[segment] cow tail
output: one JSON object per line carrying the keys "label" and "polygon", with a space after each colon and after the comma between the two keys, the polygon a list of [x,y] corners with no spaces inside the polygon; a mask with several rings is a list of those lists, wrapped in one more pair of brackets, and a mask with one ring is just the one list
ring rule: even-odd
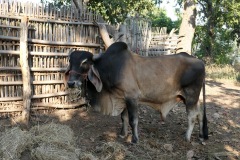
{"label": "cow tail", "polygon": [[203,137],[204,139],[208,139],[208,128],[207,123],[206,108],[206,102],[205,97],[206,99],[205,92],[205,78],[204,76],[203,87],[203,108],[204,106],[203,110],[204,108],[203,113],[204,111],[203,116],[203,129],[202,127],[203,131]]}

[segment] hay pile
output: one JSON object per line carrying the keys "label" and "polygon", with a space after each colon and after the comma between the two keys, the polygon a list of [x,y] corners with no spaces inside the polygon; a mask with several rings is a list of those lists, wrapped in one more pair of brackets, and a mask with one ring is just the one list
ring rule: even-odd
{"label": "hay pile", "polygon": [[125,153],[126,151],[124,147],[120,144],[113,142],[109,142],[104,144],[95,151],[98,153],[99,153],[100,159],[123,159],[125,157]]}
{"label": "hay pile", "polygon": [[0,140],[0,159],[7,159],[5,160],[19,159],[21,155],[21,153],[29,147],[32,146],[31,134],[25,131],[22,131],[20,128],[16,127],[15,128],[9,129],[8,129],[1,135]]}
{"label": "hay pile", "polygon": [[30,155],[31,159],[36,160],[79,160],[80,150],[76,148],[75,141],[73,132],[69,126],[51,123],[47,124],[40,126],[36,126],[32,128],[29,132],[23,131],[17,127],[7,130],[1,135],[0,140],[0,159],[12,160],[13,159],[20,159],[22,153],[28,151]]}
{"label": "hay pile", "polygon": [[86,153],[82,152],[80,155],[80,156],[79,160],[98,160],[100,159],[96,157],[91,153]]}
{"label": "hay pile", "polygon": [[42,125],[38,125],[31,128],[30,131],[23,131],[18,127],[11,128],[0,134],[0,159],[7,160],[15,160],[24,159],[26,155],[32,160],[103,160],[122,160],[126,158],[131,159],[136,159],[123,145],[116,142],[103,143],[99,146],[92,152],[85,152],[80,149],[76,147],[76,140],[73,132],[69,126],[65,125],[58,124],[52,123]]}
{"label": "hay pile", "polygon": [[105,143],[99,147],[95,150],[95,153],[99,159],[110,160],[122,160],[126,158],[127,156],[128,158],[129,159],[134,159],[131,153],[132,152],[127,151],[125,147],[121,144],[116,142],[107,142],[109,143]]}
{"label": "hay pile", "polygon": [[81,88],[69,88],[67,89],[68,95],[67,97],[69,102],[75,102],[80,99],[82,98],[82,93],[83,95],[82,90]]}
{"label": "hay pile", "polygon": [[33,136],[33,143],[38,146],[34,148],[31,151],[31,156],[33,160],[67,160],[69,159],[74,160],[78,159],[79,154],[78,152],[79,150],[75,148],[74,134],[70,127],[66,126],[67,125],[62,125],[51,123],[50,124],[44,125],[40,127],[38,126],[33,127],[30,131],[30,132]]}
{"label": "hay pile", "polygon": [[62,125],[53,123],[49,123],[41,126],[37,125],[33,127],[30,129],[30,133],[34,136],[33,141],[38,144],[43,142],[44,143],[54,143],[56,142],[60,144],[68,145],[72,145],[75,143],[74,140],[74,134],[71,128],[66,125]]}
{"label": "hay pile", "polygon": [[78,160],[79,155],[78,151],[81,151],[79,150],[78,150],[73,147],[68,145],[64,146],[63,144],[53,143],[54,144],[48,143],[41,143],[39,146],[31,151],[31,156],[33,160]]}

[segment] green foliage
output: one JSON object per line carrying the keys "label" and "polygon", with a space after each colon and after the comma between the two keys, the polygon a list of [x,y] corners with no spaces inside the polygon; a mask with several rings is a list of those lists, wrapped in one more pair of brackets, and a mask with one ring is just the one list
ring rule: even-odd
{"label": "green foliage", "polygon": [[233,43],[231,39],[231,34],[230,30],[224,29],[220,28],[222,29],[216,29],[216,35],[215,40],[213,44],[213,53],[215,63],[220,64],[229,64],[230,62],[230,54],[232,53],[233,49]]}
{"label": "green foliage", "polygon": [[227,28],[231,28],[231,34],[232,38],[236,38],[236,37],[240,38],[240,31],[239,33],[240,27],[240,1],[238,0],[234,0],[228,1],[224,0],[224,1],[215,0],[215,10],[217,25],[218,23],[219,27],[226,26]]}
{"label": "green foliage", "polygon": [[50,4],[51,4],[55,7],[60,9],[62,6],[70,6],[71,2],[71,0],[41,0],[41,3]]}
{"label": "green foliage", "polygon": [[[105,21],[111,23],[111,24],[122,23],[126,18],[130,16],[134,16],[137,14],[140,16],[146,17],[152,20],[152,26],[155,27],[167,27],[168,31],[169,32],[170,32],[172,28],[179,28],[181,21],[180,19],[176,21],[172,21],[166,14],[166,11],[158,8],[155,4],[159,5],[163,1],[161,0],[120,0],[122,1],[116,0],[90,0],[87,4],[89,8],[101,14]],[[57,7],[57,8],[61,8],[61,6],[65,5],[69,6],[71,4],[71,0],[41,0],[41,2],[46,3],[50,3]]]}
{"label": "green foliage", "polygon": [[167,17],[166,10],[165,10],[155,7],[153,11],[152,10],[148,16],[150,20],[151,18],[152,22],[152,26],[155,27],[167,27],[167,31],[168,33],[174,28],[179,28],[181,21],[181,19],[179,19],[176,21],[172,21],[171,18]]}
{"label": "green foliage", "polygon": [[[240,23],[239,25],[240,19],[240,1],[227,1],[215,0],[209,1],[203,0],[199,0],[199,4],[201,5],[200,9],[199,14],[203,15],[201,19],[203,23],[202,26],[197,26],[195,31],[195,35],[193,43],[193,49],[197,56],[202,58],[206,56],[210,57],[214,63],[221,64],[230,64],[234,48],[234,41],[237,41],[238,45],[240,44]],[[212,5],[212,10],[208,8]],[[212,53],[208,53],[209,49]]]}
{"label": "green foliage", "polygon": [[122,1],[114,0],[90,0],[88,4],[89,8],[98,12],[102,15],[105,20],[106,21],[111,23],[114,24],[122,22],[129,16],[133,16],[137,14],[140,16],[146,16],[148,12],[152,10],[154,6],[154,1],[150,0],[120,0]]}
{"label": "green foliage", "polygon": [[[217,29],[216,27],[215,31],[216,33],[215,38],[212,45],[212,50],[211,57],[214,63],[219,64],[229,64],[231,56],[230,55],[233,51],[233,46],[234,44],[232,40],[231,39],[231,31],[227,29]],[[195,48],[195,55],[199,57],[199,58],[203,58],[207,56],[206,53],[206,49],[208,46],[209,42],[209,38],[206,31],[206,28],[202,27],[203,26],[199,26],[196,28],[195,35],[193,45],[196,45],[192,48]]]}

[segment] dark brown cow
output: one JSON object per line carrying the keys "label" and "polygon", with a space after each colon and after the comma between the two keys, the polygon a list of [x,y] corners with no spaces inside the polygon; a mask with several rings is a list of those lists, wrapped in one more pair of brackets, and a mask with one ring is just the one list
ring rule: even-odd
{"label": "dark brown cow", "polygon": [[205,67],[202,61],[191,56],[186,53],[182,53],[173,55],[154,57],[142,57],[131,52],[125,43],[121,42],[116,42],[109,47],[105,53],[101,54],[98,58],[94,58],[93,54],[85,51],[75,51],[70,54],[70,66],[66,73],[69,87],[79,87],[84,81],[88,80],[90,81],[87,86],[87,91],[90,98],[90,103],[93,107],[98,108],[105,114],[116,116],[120,114],[123,122],[121,134],[122,137],[127,136],[128,119],[132,130],[132,142],[135,143],[138,141],[138,104],[142,104],[150,106],[160,112],[162,119],[165,119],[169,111],[181,101],[185,104],[188,116],[188,128],[186,134],[186,140],[189,141],[193,130],[196,118],[198,120],[200,129],[200,138],[208,139],[208,132],[206,115],[205,110],[205,105],[201,106],[199,104],[199,96],[204,83],[205,71]]}

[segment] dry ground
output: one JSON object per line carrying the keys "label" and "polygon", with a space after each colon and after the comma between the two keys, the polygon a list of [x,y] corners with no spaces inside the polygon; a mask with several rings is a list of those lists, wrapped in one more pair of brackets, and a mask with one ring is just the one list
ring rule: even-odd
{"label": "dry ground", "polygon": [[[93,154],[96,157],[100,157],[99,147],[110,142],[115,142],[124,146],[125,150],[125,154],[119,154],[119,156],[111,157],[108,159],[136,159],[138,160],[153,159],[157,160],[162,159],[215,159],[219,160],[232,159],[230,160],[240,159],[240,87],[230,82],[218,82],[211,80],[206,80],[206,92],[207,112],[209,131],[209,139],[203,143],[199,142],[198,137],[198,124],[196,124],[193,133],[191,143],[185,142],[183,137],[187,127],[186,115],[185,108],[181,107],[176,107],[169,114],[165,123],[165,124],[160,123],[159,113],[150,108],[144,107],[140,108],[139,133],[140,142],[135,145],[129,143],[130,137],[126,139],[122,139],[117,136],[120,131],[121,123],[120,116],[114,117],[104,116],[99,113],[93,112],[91,109],[81,108],[73,110],[55,110],[50,113],[34,114],[31,118],[31,125],[42,124],[46,124],[51,122],[69,125],[73,131],[76,138],[76,143],[78,148],[87,153]],[[0,131],[4,131],[7,126],[8,120],[0,120]],[[29,155],[23,155],[21,159],[28,159]],[[13,120],[10,122],[14,124]]]}

